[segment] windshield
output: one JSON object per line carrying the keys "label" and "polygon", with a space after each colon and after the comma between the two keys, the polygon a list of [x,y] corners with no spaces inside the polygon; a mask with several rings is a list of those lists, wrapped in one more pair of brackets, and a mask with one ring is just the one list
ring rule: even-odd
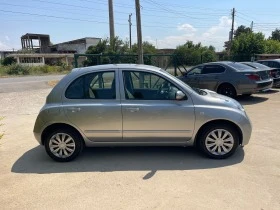
{"label": "windshield", "polygon": [[203,90],[198,88],[192,87],[193,90],[200,95],[207,95],[207,92]]}

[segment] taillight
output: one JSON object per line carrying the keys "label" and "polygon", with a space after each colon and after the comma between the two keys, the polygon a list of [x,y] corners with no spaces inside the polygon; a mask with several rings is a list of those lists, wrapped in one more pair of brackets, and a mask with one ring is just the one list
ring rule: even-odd
{"label": "taillight", "polygon": [[260,81],[261,79],[259,75],[255,74],[246,74],[247,77],[252,80],[256,81]]}
{"label": "taillight", "polygon": [[277,71],[270,71],[270,76],[274,78],[276,78]]}

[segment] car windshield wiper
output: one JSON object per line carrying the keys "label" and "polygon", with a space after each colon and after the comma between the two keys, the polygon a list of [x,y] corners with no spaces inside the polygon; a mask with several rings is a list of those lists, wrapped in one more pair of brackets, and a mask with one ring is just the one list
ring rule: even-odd
{"label": "car windshield wiper", "polygon": [[193,88],[195,87],[191,88],[196,91],[199,95],[207,95],[207,92],[201,89],[197,88]]}

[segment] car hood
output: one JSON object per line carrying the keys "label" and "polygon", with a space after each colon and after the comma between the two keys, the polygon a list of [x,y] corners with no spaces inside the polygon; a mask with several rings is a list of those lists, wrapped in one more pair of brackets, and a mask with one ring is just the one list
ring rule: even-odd
{"label": "car hood", "polygon": [[244,111],[244,109],[241,104],[237,101],[231,98],[217,93],[213,91],[206,89],[202,89],[208,94],[204,97],[207,97],[212,103],[221,105],[232,108],[238,109],[242,111]]}

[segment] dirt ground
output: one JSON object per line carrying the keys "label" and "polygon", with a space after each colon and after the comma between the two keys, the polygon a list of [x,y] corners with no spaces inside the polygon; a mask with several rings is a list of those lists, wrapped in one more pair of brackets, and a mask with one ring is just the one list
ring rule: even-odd
{"label": "dirt ground", "polygon": [[83,153],[76,161],[67,163],[58,163],[51,160],[46,154],[43,147],[39,146],[33,136],[32,130],[38,112],[43,104],[50,89],[12,93],[0,93],[0,116],[5,116],[0,131],[4,132],[4,136],[0,141],[0,209],[134,209],[257,209],[262,210],[280,209],[280,131],[279,127],[280,109],[280,90],[273,90],[264,94],[256,94],[247,99],[242,98],[238,99],[244,106],[253,123],[253,132],[249,145],[243,148],[239,148],[234,156],[225,160],[213,160],[203,157],[194,148],[172,148],[168,147],[160,148],[93,148],[85,149]]}

